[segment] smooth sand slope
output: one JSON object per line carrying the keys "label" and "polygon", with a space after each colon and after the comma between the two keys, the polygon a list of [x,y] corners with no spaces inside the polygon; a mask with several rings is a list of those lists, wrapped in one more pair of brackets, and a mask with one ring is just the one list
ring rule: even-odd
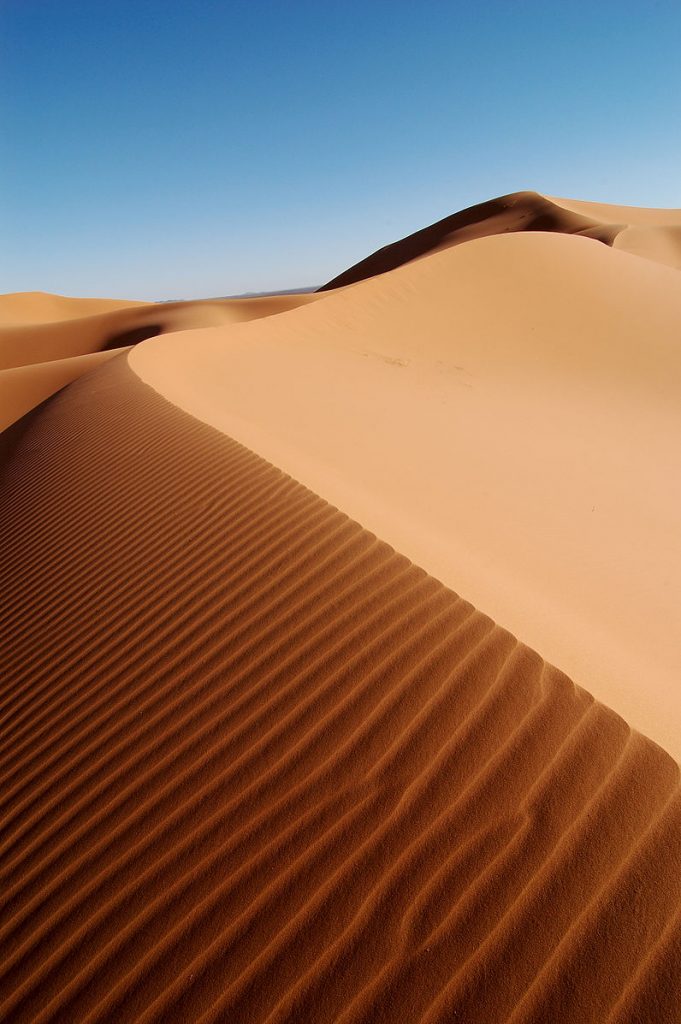
{"label": "smooth sand slope", "polygon": [[266,321],[143,343],[129,357],[136,372],[173,402],[229,434],[309,486],[498,620],[672,752],[681,757],[681,651],[678,610],[681,606],[681,344],[681,289],[677,272],[576,236],[542,233],[514,233],[474,240],[356,285],[317,304]]}
{"label": "smooth sand slope", "polygon": [[[0,1016],[13,1022],[377,1022],[474,1022],[478,1024],[673,1024],[680,1004],[681,790],[674,761],[486,617],[320,498],[226,436],[178,409],[142,382],[122,356],[70,385],[13,429],[0,490],[0,558],[4,603],[0,624]],[[254,394],[247,373],[242,385],[260,415],[269,373],[277,371],[290,416],[300,400],[292,336],[308,343],[300,318],[285,314],[296,327],[279,335],[293,366],[287,373],[251,330],[264,386]],[[402,374],[403,337],[381,356],[358,353],[352,368],[370,377],[377,432],[382,414],[394,429],[389,387],[377,371]],[[339,383],[335,392],[312,359],[308,384],[331,407],[347,394],[347,350],[325,333],[316,338]],[[433,435],[440,474],[461,481],[456,429],[447,436],[452,458]],[[344,442],[363,461],[350,422],[366,426],[360,393],[346,408]],[[506,361],[533,387],[522,348]],[[405,467],[431,456],[422,443],[403,452]],[[440,407],[424,368],[411,382]],[[310,423],[335,453],[326,418]],[[403,401],[403,418],[420,438],[416,411]],[[213,338],[239,354],[238,335]],[[554,361],[563,349],[544,339]],[[239,361],[219,366],[228,376]]]}
{"label": "smooth sand slope", "polygon": [[530,191],[509,194],[463,210],[380,249],[342,273],[322,287],[321,291],[353,283],[394,269],[408,262],[474,239],[508,232],[541,231],[583,235],[624,250],[681,269],[681,210],[643,209],[560,199]]}

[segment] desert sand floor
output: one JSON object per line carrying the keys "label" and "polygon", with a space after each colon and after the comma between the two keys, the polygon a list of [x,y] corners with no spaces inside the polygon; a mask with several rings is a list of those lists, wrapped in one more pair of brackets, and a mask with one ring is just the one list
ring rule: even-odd
{"label": "desert sand floor", "polygon": [[680,212],[609,207],[527,192],[492,200],[381,249],[314,294],[148,305],[27,293],[0,297],[0,1021],[33,1024],[216,1022],[227,1024],[681,1024],[681,649],[677,608],[681,607],[681,289]]}
{"label": "desert sand floor", "polygon": [[474,608],[316,495],[227,436],[183,412],[139,380],[122,355],[68,386],[10,432],[2,490],[2,740],[0,996],[3,1018],[14,1022],[75,1021],[334,1021],[617,1022],[658,1024],[678,1020],[681,871],[681,791],[678,766],[669,756]]}

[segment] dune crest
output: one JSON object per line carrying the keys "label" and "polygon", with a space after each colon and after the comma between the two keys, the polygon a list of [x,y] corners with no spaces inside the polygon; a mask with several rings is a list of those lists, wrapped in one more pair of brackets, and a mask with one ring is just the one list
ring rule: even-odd
{"label": "dune crest", "polygon": [[[317,300],[315,293],[291,293],[287,294],[238,299],[204,300],[133,305],[81,315],[74,319],[64,318],[54,322],[23,322],[0,327],[0,368],[7,368],[82,355],[93,352],[127,347],[147,338],[178,331],[229,324],[272,315]],[[91,300],[68,300],[82,302]]]}
{"label": "dune crest", "polygon": [[319,289],[323,291],[354,283],[387,272],[412,261],[475,239],[510,232],[541,231],[581,235],[676,268],[681,268],[681,210],[649,210],[559,199],[530,191],[509,194],[474,206],[447,217],[400,240],[385,246],[338,275]]}
{"label": "dune crest", "polygon": [[74,299],[42,293],[20,293],[0,297],[0,430],[4,429],[50,395],[117,352],[122,352],[146,339],[169,333],[211,326],[218,326],[273,315],[319,299],[318,295],[306,293],[290,293],[221,300],[207,300],[152,304],[102,300]]}
{"label": "dune crest", "polygon": [[681,375],[678,211],[637,211],[518,192],[457,215],[382,250],[319,292],[178,303],[135,304],[28,294],[0,297],[0,1017],[23,1024],[235,1024],[677,1024],[681,999],[681,656],[677,621],[681,598]]}
{"label": "dune crest", "polygon": [[681,891],[681,790],[676,763],[500,627],[326,502],[231,439],[178,409],[141,382],[121,357],[68,386],[25,423],[7,459],[0,494],[0,545],[5,607],[0,618],[0,835],[0,1013],[14,1022],[266,1021],[359,1024],[475,1020],[477,1024],[630,1024],[673,1019],[681,982],[674,970]]}
{"label": "dune crest", "polygon": [[[134,370],[177,405],[226,432],[310,487],[500,621],[677,756],[681,756],[681,707],[678,696],[681,661],[676,610],[681,604],[681,560],[677,516],[681,501],[681,351],[678,341],[681,301],[677,272],[569,234],[527,232],[491,236],[448,249],[326,297],[324,302],[260,322],[143,343],[129,357]],[[654,678],[655,700],[640,683],[643,678]]]}
{"label": "dune crest", "polygon": [[56,392],[79,377],[119,354],[125,354],[130,348],[106,352],[95,352],[63,359],[0,370],[0,431],[3,431]]}

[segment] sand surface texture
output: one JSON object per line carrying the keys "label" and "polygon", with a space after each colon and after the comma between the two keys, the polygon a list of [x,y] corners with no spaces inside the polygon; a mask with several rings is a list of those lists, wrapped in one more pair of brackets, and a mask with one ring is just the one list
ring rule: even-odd
{"label": "sand surface texture", "polygon": [[140,381],[122,356],[79,379],[14,428],[6,454],[0,508],[4,607],[1,626],[0,1013],[13,1022],[80,1021],[366,1022],[371,1021],[660,1023],[678,1020],[681,869],[681,792],[677,763],[492,621],[313,493],[225,435],[181,411]]}
{"label": "sand surface texture", "polygon": [[518,193],[470,209],[384,249],[316,293],[148,305],[27,293],[0,297],[0,1020],[18,1024],[209,1024],[681,1024],[681,641],[681,391],[679,211],[645,211]]}
{"label": "sand surface texture", "polygon": [[139,345],[129,357],[135,372],[175,403],[226,432],[319,493],[493,617],[678,757],[681,753],[679,609],[681,605],[681,279],[677,271],[578,236],[529,232],[483,237],[431,255],[279,317],[220,330],[191,333]]}

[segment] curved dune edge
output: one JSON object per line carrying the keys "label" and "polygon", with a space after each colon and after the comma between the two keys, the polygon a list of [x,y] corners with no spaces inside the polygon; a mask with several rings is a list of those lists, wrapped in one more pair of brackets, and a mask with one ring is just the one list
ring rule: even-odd
{"label": "curved dune edge", "polygon": [[681,706],[677,695],[681,669],[677,611],[681,604],[681,560],[677,511],[681,503],[681,350],[678,343],[681,303],[677,272],[571,236],[526,233],[487,237],[431,256],[327,297],[323,303],[267,321],[142,344],[128,357],[135,373],[180,407],[228,434],[291,474],[486,611],[677,757],[681,757]]}
{"label": "curved dune edge", "polygon": [[492,621],[311,492],[228,437],[179,410],[141,382],[122,358],[71,384],[25,422],[7,459],[0,498],[3,592],[8,598],[0,623],[0,736],[0,1013],[15,1022],[77,1021],[385,1021],[641,1024],[672,1020],[681,992],[678,954],[681,883],[681,791],[678,766],[663,752]]}
{"label": "curved dune edge", "polygon": [[[103,312],[78,316],[74,319],[61,318],[54,322],[24,322],[7,326],[0,325],[0,369],[45,362],[128,347],[148,338],[191,329],[224,325],[269,316],[319,300],[322,296],[312,293],[290,293],[286,294],[236,299],[187,301],[171,303],[129,304],[124,308],[107,309]],[[13,296],[0,296],[0,313],[3,300]],[[36,307],[36,318],[40,314],[42,306]],[[68,300],[85,303],[90,300]],[[61,296],[46,296],[57,300]],[[28,305],[24,311],[29,317]]]}
{"label": "curved dune edge", "polygon": [[408,263],[459,244],[492,235],[514,232],[537,231],[581,235],[645,258],[681,269],[681,210],[643,209],[561,199],[531,191],[522,191],[496,198],[458,212],[378,250],[340,274],[322,287],[320,292],[351,284],[395,269]]}
{"label": "curved dune edge", "polygon": [[681,270],[681,209],[654,209],[620,206],[557,198],[547,196],[546,198],[569,213],[594,219],[604,224],[618,224],[622,226],[616,233],[612,242],[613,248]]}
{"label": "curved dune edge", "polygon": [[5,429],[59,390],[79,377],[112,358],[130,351],[128,348],[105,352],[99,352],[43,363],[0,370],[0,431]]}

